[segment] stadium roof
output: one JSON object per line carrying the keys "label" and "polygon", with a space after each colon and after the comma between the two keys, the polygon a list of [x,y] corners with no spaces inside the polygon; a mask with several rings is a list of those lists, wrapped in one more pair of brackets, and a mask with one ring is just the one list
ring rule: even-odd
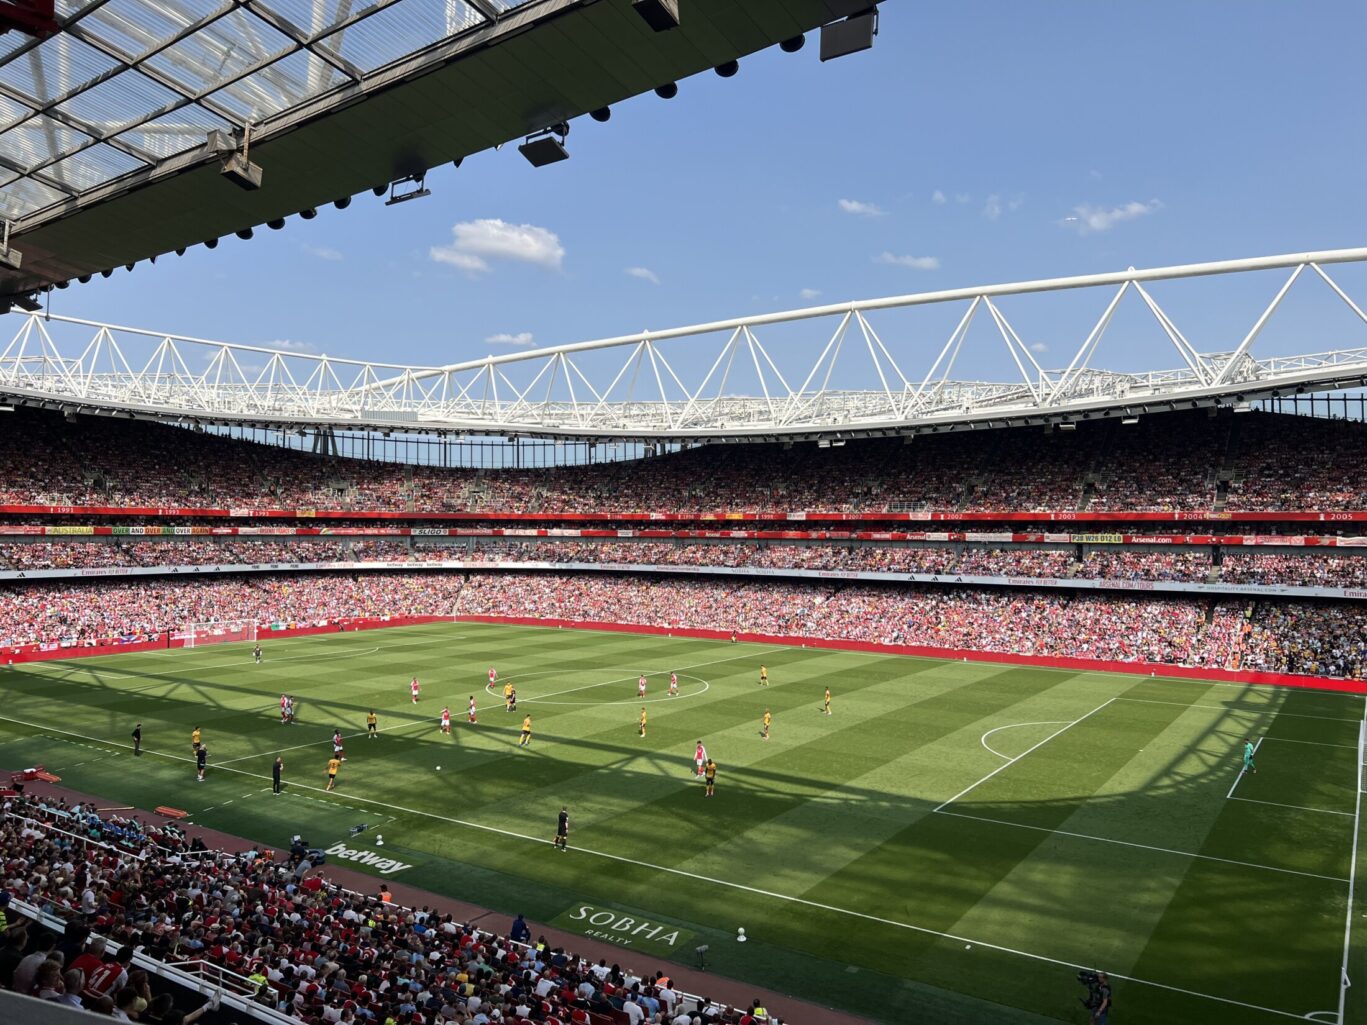
{"label": "stadium roof", "polygon": [[[18,268],[0,258],[0,300],[99,273],[305,212],[569,120],[805,33],[877,0],[683,0],[678,28],[654,33],[627,0],[57,0],[59,32],[44,40],[11,32],[0,36],[0,219],[11,223],[10,245],[23,256]],[[248,160],[264,170],[260,189],[242,191],[220,173],[220,161],[243,145],[250,127]]]}
{"label": "stadium roof", "polygon": [[[1253,346],[1298,280],[1318,281],[1325,295],[1366,328],[1367,315],[1325,269],[1336,264],[1367,262],[1367,247],[975,287],[820,306],[500,355],[443,366],[407,366],[203,340],[58,316],[10,315],[17,331],[0,353],[0,395],[9,401],[60,409],[190,422],[582,438],[625,438],[729,441],[897,435],[1069,421],[1241,403],[1264,397],[1356,387],[1367,383],[1367,347],[1259,358]],[[1147,287],[1152,283],[1271,272],[1282,282],[1267,306],[1249,309],[1246,324],[1217,351],[1197,351]],[[1103,289],[1104,309],[1063,369],[1043,368],[1000,308],[1002,296],[1053,295],[1080,289]],[[1107,370],[1093,363],[1118,307],[1130,293],[1173,349],[1175,368],[1132,373]],[[873,322],[886,314],[943,305],[963,310],[941,348],[884,342]],[[975,317],[989,321],[1020,375],[1009,381],[963,381],[952,376]],[[809,342],[805,354],[799,339],[766,345],[760,336],[789,328]],[[836,387],[854,359],[862,387]],[[742,380],[754,382],[754,394],[736,394]]]}

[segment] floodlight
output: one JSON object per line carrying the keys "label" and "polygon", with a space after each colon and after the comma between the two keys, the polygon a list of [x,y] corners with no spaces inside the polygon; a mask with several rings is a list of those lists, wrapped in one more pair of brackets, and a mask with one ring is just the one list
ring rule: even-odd
{"label": "floodlight", "polygon": [[679,0],[633,0],[632,7],[655,32],[664,32],[680,26]]}
{"label": "floodlight", "polygon": [[237,230],[235,233],[240,239],[249,240],[252,238],[254,233],[251,227]]}
{"label": "floodlight", "polygon": [[729,78],[734,76],[738,73],[739,67],[738,61],[734,60],[730,60],[718,66],[714,69],[718,76],[725,78]]}
{"label": "floodlight", "polygon": [[611,116],[611,108],[607,106],[596,109],[590,112],[590,117],[594,120],[601,123],[607,122]]}
{"label": "floodlight", "polygon": [[820,40],[820,58],[822,62],[870,49],[878,30],[877,13],[876,9],[871,8],[865,11],[835,22],[822,26]]}
{"label": "floodlight", "polygon": [[569,155],[563,141],[568,132],[568,125],[562,122],[527,137],[526,141],[519,146],[519,152],[535,167],[541,167],[568,159]]}
{"label": "floodlight", "polygon": [[247,160],[244,154],[234,153],[224,158],[221,163],[221,173],[226,179],[246,191],[252,191],[260,188],[263,180],[263,172],[260,166]]}
{"label": "floodlight", "polygon": [[[384,205],[389,206],[429,196],[431,192],[424,187],[425,174],[408,175],[389,184],[390,196]],[[404,186],[410,184],[414,187],[405,191],[401,191]]]}
{"label": "floodlight", "polygon": [[273,230],[282,230],[286,223],[285,218],[276,218],[267,222],[268,227]]}
{"label": "floodlight", "polygon": [[780,49],[787,53],[795,53],[802,49],[805,44],[805,38],[802,34],[779,42]]}
{"label": "floodlight", "polygon": [[677,96],[678,92],[678,87],[676,82],[668,82],[655,88],[655,92],[661,99],[671,99]]}

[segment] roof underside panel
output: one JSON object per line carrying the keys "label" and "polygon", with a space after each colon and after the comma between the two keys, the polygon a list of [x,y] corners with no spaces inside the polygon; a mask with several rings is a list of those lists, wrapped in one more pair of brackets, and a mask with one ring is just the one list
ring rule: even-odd
{"label": "roof underside panel", "polygon": [[[0,36],[0,215],[12,222],[12,242],[22,254],[22,271],[0,270],[0,299],[188,246],[350,195],[511,140],[799,35],[841,15],[841,0],[685,0],[681,28],[656,34],[622,0],[64,0],[57,5],[62,32],[44,42],[13,33]],[[250,126],[252,159],[266,171],[263,189],[246,195],[221,179],[209,132],[240,140]]]}

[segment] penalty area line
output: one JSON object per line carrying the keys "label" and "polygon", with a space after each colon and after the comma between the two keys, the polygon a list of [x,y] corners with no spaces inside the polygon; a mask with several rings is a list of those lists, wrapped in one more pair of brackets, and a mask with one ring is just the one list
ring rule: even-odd
{"label": "penalty area line", "polygon": [[[1098,966],[1074,962],[832,905],[736,882],[583,847],[570,847],[572,852],[765,897],[959,943],[971,944],[1001,953],[1076,970],[1092,970]],[[383,808],[545,846],[552,846],[555,841],[497,827],[344,793],[344,800]],[[1304,1021],[1304,1015],[1111,971],[1110,977],[1166,991],[1269,1014]],[[0,716],[0,721],[7,721],[51,734],[71,736],[86,740],[98,739],[37,723]],[[290,790],[308,790],[321,794],[336,793],[313,785],[288,782]],[[183,762],[194,762],[190,757],[145,750],[145,754]],[[236,768],[222,770],[258,779],[270,779],[266,775]],[[97,741],[112,747],[131,750],[131,745]],[[342,800],[327,799],[326,803],[346,806]],[[1084,715],[1069,726],[1081,721]]]}
{"label": "penalty area line", "polygon": [[983,733],[980,738],[981,745],[992,754],[1005,759],[1012,758],[996,750],[986,743],[987,738],[997,732],[1008,729],[1038,725],[1060,725],[1068,723],[1068,721],[1042,721],[1040,722],[1012,723],[994,728]]}
{"label": "penalty area line", "polygon": [[[1235,790],[1247,771],[1247,762],[1241,766],[1241,767],[1232,784],[1227,794],[1227,799],[1232,798]],[[1263,738],[1261,737],[1254,745],[1252,754],[1256,756],[1257,751],[1261,744]]]}
{"label": "penalty area line", "polygon": [[1106,708],[1117,699],[1112,698],[1076,719],[1069,722],[1060,729],[1052,733],[1020,754],[1010,759],[978,780],[934,808],[933,812],[938,812],[966,795],[996,775],[1037,749],[1088,718]]}

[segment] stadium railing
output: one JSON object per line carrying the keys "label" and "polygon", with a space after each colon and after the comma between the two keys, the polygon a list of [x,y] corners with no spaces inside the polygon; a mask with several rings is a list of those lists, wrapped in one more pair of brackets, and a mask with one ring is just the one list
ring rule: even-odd
{"label": "stadium railing", "polygon": [[[174,965],[159,961],[135,949],[132,964],[180,988],[207,997],[217,994],[222,1007],[240,1012],[269,1025],[299,1025],[298,1020],[252,1000],[258,990],[258,984],[246,977],[207,962],[183,962]],[[14,897],[10,902],[9,909],[60,935],[66,928],[67,920],[42,907]],[[106,952],[117,955],[122,946],[106,937]]]}

